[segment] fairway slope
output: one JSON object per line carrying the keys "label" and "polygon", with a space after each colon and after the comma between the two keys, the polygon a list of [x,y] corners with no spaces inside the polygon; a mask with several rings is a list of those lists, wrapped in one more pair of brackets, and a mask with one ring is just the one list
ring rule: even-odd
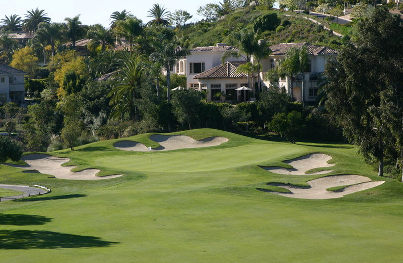
{"label": "fairway slope", "polygon": [[148,150],[157,151],[165,151],[181,149],[196,148],[216,146],[220,145],[228,141],[228,139],[223,137],[211,137],[201,140],[196,140],[188,136],[180,135],[165,135],[155,134],[150,136],[151,140],[160,144],[160,147],[156,148],[149,148],[142,144],[138,142],[130,141],[119,141],[113,145],[118,149],[128,151],[150,151]]}
{"label": "fairway slope", "polygon": [[[371,181],[371,179],[367,177],[358,175],[336,175],[334,176],[328,176],[308,181],[310,188],[305,188],[296,186],[288,185],[280,185],[276,184],[276,186],[287,189],[292,193],[288,193],[272,192],[279,195],[293,198],[308,199],[330,199],[343,197],[343,196],[372,188],[381,185],[386,181]],[[327,189],[334,187],[338,187],[341,186],[348,186],[338,191],[328,191]]]}
{"label": "fairway slope", "polygon": [[95,175],[101,170],[95,169],[85,169],[81,171],[77,172],[73,172],[70,170],[76,167],[76,166],[63,167],[62,164],[67,162],[71,159],[67,158],[61,158],[43,154],[30,154],[22,157],[21,160],[25,161],[28,165],[25,166],[21,165],[10,165],[14,167],[26,169],[34,172],[35,170],[40,172],[40,173],[52,175],[59,179],[78,180],[92,180],[109,179],[119,177],[123,175],[113,175],[101,177]]}
{"label": "fairway slope", "polygon": [[[280,167],[271,167],[261,166],[261,168],[271,172],[279,174],[292,175],[305,175],[307,171],[317,168],[328,167],[334,166],[334,164],[330,164],[327,162],[333,158],[328,155],[320,153],[313,153],[306,155],[290,160],[283,162],[295,167],[292,169],[288,169]],[[324,174],[332,172],[332,170],[324,170],[326,171],[321,171],[309,174],[315,175]]]}

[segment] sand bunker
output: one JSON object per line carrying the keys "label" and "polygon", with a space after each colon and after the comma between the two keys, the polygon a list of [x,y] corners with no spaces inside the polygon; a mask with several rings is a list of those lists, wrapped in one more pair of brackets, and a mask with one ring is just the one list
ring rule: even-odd
{"label": "sand bunker", "polygon": [[[189,148],[195,148],[206,147],[217,146],[228,141],[228,139],[223,137],[212,137],[201,140],[198,141],[188,136],[178,135],[160,135],[151,135],[150,138],[152,140],[159,143],[161,146],[157,148],[151,149],[151,151],[163,151],[182,149]],[[146,146],[140,143],[132,141],[120,141],[114,144],[117,149],[129,151],[150,151]]]}
{"label": "sand bunker", "polygon": [[[328,176],[312,180],[307,182],[310,187],[308,188],[296,187],[298,186],[283,185],[275,184],[278,186],[289,190],[292,193],[271,192],[279,195],[293,198],[310,199],[326,199],[339,198],[349,194],[372,188],[381,185],[386,181],[371,181],[371,179],[367,177],[358,175],[336,175],[334,176]],[[348,186],[339,191],[327,191],[326,189],[340,186]],[[264,189],[258,189],[264,191]]]}
{"label": "sand bunker", "polygon": [[[305,175],[307,171],[315,168],[330,167],[335,165],[333,164],[328,164],[328,161],[332,159],[332,157],[328,155],[320,153],[313,153],[291,160],[283,162],[295,167],[292,169],[288,169],[280,167],[260,167],[271,172],[279,174],[294,175]],[[324,174],[331,172],[333,170],[324,170],[326,171],[321,171],[309,174],[315,175]]]}
{"label": "sand bunker", "polygon": [[24,155],[21,159],[29,165],[24,166],[18,165],[11,165],[14,167],[21,168],[29,170],[34,170],[31,172],[39,171],[40,173],[52,175],[59,179],[78,180],[92,180],[109,179],[119,177],[123,175],[115,175],[100,177],[95,175],[101,170],[95,169],[86,169],[78,172],[74,172],[70,171],[77,166],[62,167],[61,165],[69,161],[69,158],[61,158],[48,155],[40,154],[32,154],[30,155]]}

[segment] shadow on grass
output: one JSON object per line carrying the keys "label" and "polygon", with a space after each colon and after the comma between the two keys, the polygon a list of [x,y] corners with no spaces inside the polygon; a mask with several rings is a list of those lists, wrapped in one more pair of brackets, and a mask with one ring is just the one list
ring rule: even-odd
{"label": "shadow on grass", "polygon": [[[313,144],[305,143],[302,141],[300,142],[304,144],[302,145],[316,147],[328,148],[332,148],[349,149],[353,148],[355,147],[351,145],[327,145]],[[331,142],[329,143],[331,144]]]}
{"label": "shadow on grass", "polygon": [[19,226],[32,225],[43,225],[51,221],[51,218],[49,218],[42,216],[34,215],[14,214],[0,214],[0,225],[15,225]]}
{"label": "shadow on grass", "polygon": [[66,234],[56,232],[46,231],[13,230],[0,230],[0,249],[45,249],[68,248],[79,248],[102,247],[107,247],[120,242],[114,242],[104,241],[97,237]]}
{"label": "shadow on grass", "polygon": [[67,195],[51,196],[48,197],[48,196],[35,197],[26,199],[15,200],[18,202],[23,202],[38,201],[55,200],[68,199],[75,198],[86,197],[86,195],[84,194],[71,194]]}
{"label": "shadow on grass", "polygon": [[111,151],[111,149],[107,147],[99,146],[95,146],[97,147],[86,147],[81,149],[77,149],[73,150],[78,152],[81,151],[85,152],[100,151]]}

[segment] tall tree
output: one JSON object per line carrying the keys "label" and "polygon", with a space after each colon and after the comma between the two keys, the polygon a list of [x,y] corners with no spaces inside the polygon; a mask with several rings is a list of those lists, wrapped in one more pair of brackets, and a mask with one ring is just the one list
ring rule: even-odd
{"label": "tall tree", "polygon": [[66,23],[67,21],[66,27],[67,25],[67,30],[66,34],[72,43],[72,47],[74,48],[77,40],[81,38],[84,34],[84,30],[82,26],[82,22],[79,19],[80,15],[78,15],[72,18],[65,18]]}
{"label": "tall tree", "polygon": [[117,22],[122,21],[124,21],[129,18],[133,16],[132,15],[128,10],[127,12],[125,8],[124,10],[120,12],[118,11],[113,12],[110,17],[112,21],[111,20],[110,26],[111,24],[111,28],[113,28],[115,27]]}
{"label": "tall tree", "polygon": [[202,102],[203,94],[199,91],[192,89],[182,90],[176,91],[173,95],[172,101],[173,111],[179,122],[183,125],[187,124],[189,129],[192,129],[199,120],[200,115],[202,111],[202,106],[203,106]]}
{"label": "tall tree", "polygon": [[6,34],[4,34],[0,36],[0,63],[8,64],[11,62],[13,53],[14,53],[14,50],[18,48],[18,43],[16,40],[9,38],[10,37]]}
{"label": "tall tree", "polygon": [[308,60],[308,55],[307,50],[305,46],[301,47],[303,48],[291,48],[286,52],[284,60],[280,63],[278,70],[279,71],[279,75],[285,77],[289,77],[290,79],[290,86],[288,87],[290,91],[292,99],[293,97],[293,81],[292,81],[296,74],[304,72],[307,66]]}
{"label": "tall tree", "polygon": [[114,46],[115,42],[114,43],[114,38],[111,30],[105,28],[101,25],[99,24],[95,24],[97,25],[92,26],[88,32],[88,36],[91,40],[91,44],[97,47],[101,45],[101,51],[105,51],[106,47],[109,46]]}
{"label": "tall tree", "polygon": [[34,32],[37,30],[38,26],[41,22],[50,23],[51,20],[47,15],[44,10],[39,10],[37,7],[35,10],[33,9],[29,11],[28,10],[23,23],[23,29],[27,32]]}
{"label": "tall tree", "polygon": [[180,58],[185,56],[188,54],[188,50],[186,48],[180,47],[176,40],[174,39],[172,30],[165,28],[159,28],[156,35],[152,41],[153,52],[151,53],[150,58],[155,62],[159,63],[164,69],[166,73],[167,85],[167,101],[170,102],[170,70],[176,61]]}
{"label": "tall tree", "polygon": [[[251,64],[251,58],[253,54],[256,50],[258,45],[258,35],[257,35],[252,31],[254,30],[247,29],[245,28],[240,31],[235,33],[231,35],[231,41],[237,48],[238,46],[239,51],[229,51],[223,54],[222,58],[221,59],[223,64],[229,57],[240,57],[245,55],[246,57],[246,61]],[[250,86],[250,80],[251,74],[247,74],[247,78],[248,86]]]}
{"label": "tall tree", "polygon": [[[62,36],[62,28],[61,24],[57,23],[45,23],[43,22],[38,25],[38,29],[34,38],[34,40],[37,40],[42,45],[44,50],[44,55],[45,53],[45,49],[47,45],[51,45],[51,54],[53,58],[55,54],[55,51],[56,43],[61,40]],[[44,56],[44,61],[45,59],[45,54]]]}
{"label": "tall tree", "polygon": [[34,76],[37,68],[38,56],[37,58],[32,48],[28,46],[27,46],[14,52],[12,62],[11,60],[10,66],[26,72],[30,74],[32,78]]}
{"label": "tall tree", "polygon": [[133,47],[135,38],[141,35],[143,31],[143,28],[142,21],[138,19],[135,17],[130,17],[126,19],[119,21],[115,24],[115,31],[118,36],[125,39],[125,40],[129,42],[129,45],[130,51],[133,51]]}
{"label": "tall tree", "polygon": [[261,68],[260,60],[267,58],[271,53],[271,50],[267,41],[263,39],[260,40],[258,40],[254,50],[252,54],[253,54],[253,57],[256,61],[258,72],[258,78],[259,92],[261,92],[262,91],[260,74]]}
{"label": "tall tree", "polygon": [[402,152],[403,124],[403,50],[401,46],[403,39],[403,28],[398,17],[391,15],[387,9],[381,7],[375,9],[370,16],[365,17],[357,22],[354,29],[355,34],[351,42],[342,48],[336,61],[331,61],[327,66],[325,72],[328,82],[324,89],[328,97],[325,105],[342,126],[344,135],[353,143],[359,146],[362,153],[367,157],[376,158],[379,162],[378,174],[382,177],[383,171],[385,154],[394,150]]}
{"label": "tall tree", "polygon": [[149,23],[151,25],[161,25],[165,26],[169,24],[168,17],[168,16],[170,13],[167,9],[162,6],[161,6],[158,4],[154,4],[152,8],[148,11],[149,15],[147,16],[153,18]]}
{"label": "tall tree", "polygon": [[134,54],[127,54],[122,60],[122,68],[118,71],[116,76],[117,82],[113,89],[112,89],[110,93],[111,99],[110,103],[112,107],[112,117],[121,119],[128,118],[132,120],[138,119],[139,114],[138,109],[138,100],[140,99],[144,69],[141,57]]}
{"label": "tall tree", "polygon": [[192,14],[191,16],[187,11],[183,10],[175,10],[175,12],[171,13],[170,14],[168,17],[170,24],[177,26],[184,26],[186,22],[192,18]]}
{"label": "tall tree", "polygon": [[2,25],[3,23],[2,29],[5,31],[9,31],[13,32],[17,31],[21,31],[22,27],[22,22],[21,17],[15,14],[13,14],[9,16],[6,15],[4,19],[1,20]]}

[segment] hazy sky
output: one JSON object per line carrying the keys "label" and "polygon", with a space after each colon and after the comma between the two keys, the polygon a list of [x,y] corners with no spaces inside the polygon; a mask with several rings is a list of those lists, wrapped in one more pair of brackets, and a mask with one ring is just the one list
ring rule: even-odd
{"label": "hazy sky", "polygon": [[125,9],[130,12],[145,23],[152,19],[148,17],[148,11],[153,5],[157,3],[164,7],[169,11],[174,11],[178,9],[186,10],[193,16],[192,21],[200,20],[202,18],[197,15],[197,9],[202,5],[209,3],[216,3],[220,1],[216,0],[200,0],[196,1],[176,0],[143,1],[137,0],[111,0],[107,1],[101,0],[70,0],[66,1],[48,0],[16,0],[12,1],[8,1],[8,4],[4,4],[0,10],[0,19],[4,19],[5,15],[18,14],[23,20],[28,10],[39,8],[40,10],[44,10],[53,22],[63,22],[66,17],[73,17],[80,14],[80,19],[83,24],[90,25],[98,23],[108,27],[110,23],[110,15],[115,11],[121,11]]}

